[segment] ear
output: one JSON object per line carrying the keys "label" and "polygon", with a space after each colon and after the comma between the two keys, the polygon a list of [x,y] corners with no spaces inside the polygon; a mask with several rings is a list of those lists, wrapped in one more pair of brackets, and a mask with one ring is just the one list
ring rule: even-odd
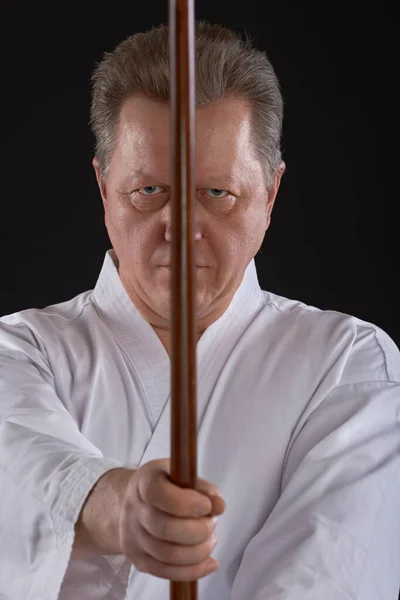
{"label": "ear", "polygon": [[107,188],[106,183],[102,177],[101,174],[100,164],[97,158],[98,157],[94,157],[92,164],[94,168],[96,176],[96,178],[99,188],[103,203],[104,207],[105,208],[106,208],[107,202]]}
{"label": "ear", "polygon": [[271,214],[275,201],[280,185],[281,179],[284,172],[286,168],[286,164],[282,161],[279,166],[279,167],[275,173],[273,178],[273,182],[268,194],[267,199],[267,229],[271,219]]}

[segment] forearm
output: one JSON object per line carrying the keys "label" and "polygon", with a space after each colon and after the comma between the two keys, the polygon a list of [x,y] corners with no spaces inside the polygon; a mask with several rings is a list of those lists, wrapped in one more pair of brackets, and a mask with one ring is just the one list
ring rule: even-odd
{"label": "forearm", "polygon": [[135,470],[123,468],[116,468],[109,471],[100,477],[90,492],[83,506],[75,527],[75,536],[71,559],[85,559],[101,555],[120,554],[119,535],[118,529],[119,517],[127,485]]}

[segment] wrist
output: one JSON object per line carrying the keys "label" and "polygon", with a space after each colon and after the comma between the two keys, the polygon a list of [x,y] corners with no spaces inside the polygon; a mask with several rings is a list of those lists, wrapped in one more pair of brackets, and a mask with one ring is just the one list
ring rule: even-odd
{"label": "wrist", "polygon": [[91,554],[121,554],[119,530],[120,515],[128,483],[134,472],[134,469],[116,468],[105,473],[96,483],[89,494],[81,513],[80,521],[77,526],[81,531],[81,539],[85,540],[84,545]]}

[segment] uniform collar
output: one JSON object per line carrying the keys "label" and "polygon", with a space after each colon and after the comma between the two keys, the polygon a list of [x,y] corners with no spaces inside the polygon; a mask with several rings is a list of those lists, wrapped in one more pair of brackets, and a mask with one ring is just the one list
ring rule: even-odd
{"label": "uniform collar", "polygon": [[[142,331],[153,330],[151,326],[144,318],[129,297],[120,279],[118,271],[118,260],[113,249],[107,251],[103,263],[98,279],[93,292],[93,297],[97,306],[113,327],[124,338],[131,333],[139,324]],[[254,259],[252,259],[247,267],[242,281],[225,313],[207,329],[213,329],[215,324],[227,320],[235,320],[258,308],[264,299],[264,293],[261,289],[259,283]]]}
{"label": "uniform collar", "polygon": [[[154,330],[131,301],[119,277],[117,259],[113,250],[109,250],[106,254],[102,268],[91,299],[101,320],[108,328],[125,356],[133,365],[145,397],[151,423],[154,428],[163,410],[167,406],[171,391],[171,362],[168,354]],[[208,327],[197,342],[196,353],[198,380],[211,382],[217,379],[220,365],[225,363],[230,353],[239,342],[244,332],[260,311],[265,302],[264,293],[259,286],[254,258],[246,269],[243,280],[225,313],[216,321]],[[199,391],[199,415],[208,402],[203,396],[203,392]]]}

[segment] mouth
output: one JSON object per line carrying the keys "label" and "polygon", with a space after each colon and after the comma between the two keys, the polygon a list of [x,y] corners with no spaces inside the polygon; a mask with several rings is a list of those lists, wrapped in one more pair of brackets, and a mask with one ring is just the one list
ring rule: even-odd
{"label": "mouth", "polygon": [[[172,266],[170,265],[161,265],[161,267],[167,269],[172,270]],[[207,268],[207,267],[199,265],[194,266],[196,267],[194,268],[199,269]]]}

